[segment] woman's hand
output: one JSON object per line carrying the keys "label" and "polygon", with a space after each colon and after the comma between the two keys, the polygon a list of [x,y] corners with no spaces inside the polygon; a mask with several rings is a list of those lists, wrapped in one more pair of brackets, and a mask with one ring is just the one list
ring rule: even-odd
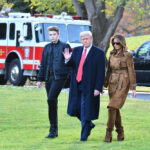
{"label": "woman's hand", "polygon": [[136,96],[136,90],[132,90],[132,98],[135,98]]}
{"label": "woman's hand", "polygon": [[38,81],[37,84],[37,88],[40,88],[41,86],[41,82]]}

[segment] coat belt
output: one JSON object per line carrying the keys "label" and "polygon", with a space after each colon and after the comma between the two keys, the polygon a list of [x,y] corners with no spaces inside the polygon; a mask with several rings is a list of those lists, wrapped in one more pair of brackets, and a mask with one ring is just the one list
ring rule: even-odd
{"label": "coat belt", "polygon": [[112,73],[123,74],[128,72],[127,68],[123,68],[125,69],[114,69],[113,68]]}

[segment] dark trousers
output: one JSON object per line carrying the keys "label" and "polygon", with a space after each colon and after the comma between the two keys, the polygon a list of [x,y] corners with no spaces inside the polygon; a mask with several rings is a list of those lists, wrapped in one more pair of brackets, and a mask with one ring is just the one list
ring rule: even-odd
{"label": "dark trousers", "polygon": [[65,80],[66,79],[63,79],[55,80],[53,75],[52,74],[47,82],[46,80],[45,89],[46,87],[47,97],[48,109],[48,113],[50,125],[50,131],[54,130],[57,131],[58,131],[58,120],[57,109],[58,97],[63,87]]}
{"label": "dark trousers", "polygon": [[90,132],[93,127],[94,126],[95,126],[93,122],[90,120],[88,120],[84,117],[86,116],[85,109],[85,101],[86,101],[84,93],[82,91],[82,84],[79,84],[78,87],[80,97],[79,95],[79,97],[81,100],[81,109],[80,116],[78,116],[78,118],[81,122],[81,128],[82,126],[81,133],[81,139],[80,140],[86,141],[87,140],[89,135],[90,135]]}

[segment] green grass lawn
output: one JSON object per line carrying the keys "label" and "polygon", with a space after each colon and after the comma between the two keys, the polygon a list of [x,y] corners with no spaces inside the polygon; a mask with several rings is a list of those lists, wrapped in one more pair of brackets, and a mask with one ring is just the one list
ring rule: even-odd
{"label": "green grass lawn", "polygon": [[150,101],[130,99],[127,99],[126,103],[121,110],[122,115],[123,119],[123,123],[125,130],[125,141],[121,142],[116,142],[116,134],[117,133],[113,132],[113,143],[104,143],[103,141],[105,134],[106,125],[107,119],[107,111],[106,107],[108,102],[108,96],[101,96],[101,105],[100,116],[98,120],[94,121],[96,125],[91,134],[87,142],[82,142],[78,143],[77,141],[80,137],[80,131],[81,129],[80,122],[75,118],[68,116],[66,112],[67,111],[68,93],[66,92],[62,92],[59,97],[58,114],[59,112],[59,134],[58,138],[54,139],[47,139],[44,137],[48,134],[49,126],[47,111],[46,94],[44,88],[40,89],[34,88],[21,87],[5,86],[0,86],[0,150],[149,150],[150,148]]}

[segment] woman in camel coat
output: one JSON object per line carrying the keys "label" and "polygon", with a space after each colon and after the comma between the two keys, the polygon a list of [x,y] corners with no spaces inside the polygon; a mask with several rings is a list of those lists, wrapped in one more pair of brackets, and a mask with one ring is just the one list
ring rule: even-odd
{"label": "woman in camel coat", "polygon": [[111,142],[112,140],[112,132],[115,125],[116,128],[116,132],[118,133],[117,140],[119,141],[123,141],[124,139],[124,132],[121,120],[121,117],[120,110],[124,104],[129,90],[132,90],[132,97],[136,97],[136,78],[134,69],[134,65],[132,55],[127,49],[125,38],[121,35],[116,35],[111,39],[111,43],[113,47],[113,49],[110,53],[109,61],[108,62],[108,66],[105,79],[105,83],[104,86],[109,88],[108,89],[109,97],[110,100],[108,106],[107,105],[108,111],[108,119],[107,124],[106,135],[104,141],[105,142]]}

